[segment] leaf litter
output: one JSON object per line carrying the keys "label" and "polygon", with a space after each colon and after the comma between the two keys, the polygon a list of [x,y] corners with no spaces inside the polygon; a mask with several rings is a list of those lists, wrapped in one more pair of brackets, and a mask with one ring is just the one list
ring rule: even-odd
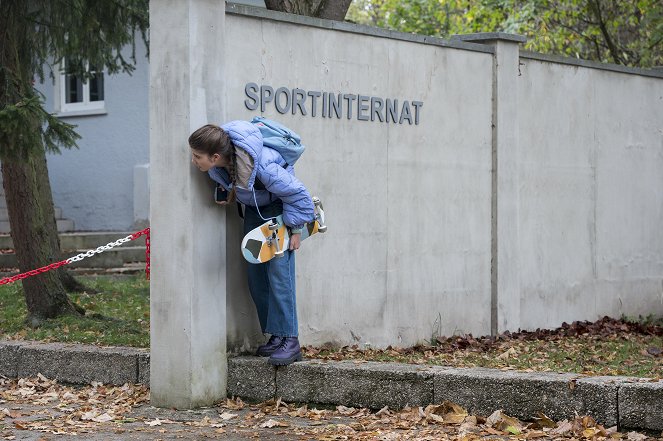
{"label": "leaf litter", "polygon": [[187,434],[196,437],[215,437],[221,434],[234,433],[272,439],[355,440],[439,440],[450,439],[467,441],[485,438],[496,439],[516,438],[520,439],[645,440],[647,436],[636,432],[620,433],[615,427],[605,428],[588,416],[555,422],[542,413],[529,422],[522,421],[498,410],[487,417],[469,414],[465,408],[449,401],[423,407],[408,407],[398,410],[385,407],[377,411],[338,405],[334,408],[319,409],[305,404],[286,403],[279,399],[256,404],[245,403],[239,398],[228,399],[207,411],[212,413],[190,419],[141,416],[137,409],[149,409],[149,391],[145,386],[137,385],[110,386],[96,383],[86,387],[64,386],[41,375],[39,377],[14,380],[0,377],[0,440],[16,440],[17,431],[32,431],[58,435],[82,435],[81,440],[96,434],[143,432],[154,433],[157,438],[166,433],[176,433],[179,438],[185,438]]}
{"label": "leaf litter", "polygon": [[330,345],[319,347],[304,346],[303,350],[306,357],[324,360],[391,361],[407,363],[461,367],[485,367],[509,370],[570,372],[589,375],[619,375],[645,377],[655,380],[663,379],[663,320],[654,323],[630,321],[605,317],[594,322],[576,321],[570,324],[564,323],[558,329],[538,329],[534,331],[505,332],[497,336],[475,337],[469,334],[448,337],[440,336],[427,343],[405,348],[389,346],[385,349],[372,349],[368,343],[363,348],[358,345],[335,347]]}

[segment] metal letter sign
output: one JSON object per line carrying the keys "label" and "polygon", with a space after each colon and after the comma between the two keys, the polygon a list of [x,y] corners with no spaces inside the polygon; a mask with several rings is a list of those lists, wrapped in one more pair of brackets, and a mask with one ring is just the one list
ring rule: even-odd
{"label": "metal letter sign", "polygon": [[402,124],[406,122],[410,125],[418,125],[423,101],[414,101],[402,100],[347,93],[338,93],[314,91],[308,91],[298,88],[279,87],[275,89],[268,85],[259,85],[255,83],[247,83],[244,88],[246,97],[244,103],[246,108],[253,111],[260,108],[260,112],[265,112],[268,105],[272,105],[279,113],[316,117],[341,119],[342,117],[364,121],[375,121]]}

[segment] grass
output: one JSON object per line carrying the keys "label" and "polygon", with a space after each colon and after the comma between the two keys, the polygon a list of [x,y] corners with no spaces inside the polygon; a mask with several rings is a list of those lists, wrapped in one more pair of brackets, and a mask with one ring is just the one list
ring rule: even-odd
{"label": "grass", "polygon": [[[379,350],[354,346],[340,348],[324,347],[304,347],[306,357],[339,360],[385,361],[465,367],[483,367],[529,371],[573,372],[594,375],[620,375],[663,379],[663,319],[650,317],[645,319],[605,319],[592,323],[576,323],[550,331],[540,331],[502,335],[497,338],[464,336],[440,337],[432,344],[419,345],[411,348],[390,348]],[[149,284],[143,274],[132,276],[79,276],[80,280],[98,292],[71,295],[72,299],[87,310],[85,317],[69,316],[48,320],[36,330],[25,325],[26,310],[20,283],[0,286],[0,338],[32,340],[51,342],[71,342],[111,346],[149,347]]]}
{"label": "grass", "polygon": [[71,342],[112,346],[149,347],[149,283],[142,274],[134,276],[82,276],[77,278],[97,292],[92,294],[86,293],[71,294],[70,298],[85,309],[86,313],[84,317],[65,316],[45,321],[39,328],[33,329],[25,325],[25,319],[27,312],[20,283],[0,286],[0,337],[15,339],[34,340],[50,342]]}
{"label": "grass", "polygon": [[352,359],[356,360],[396,362],[439,365],[459,367],[481,367],[525,371],[545,371],[579,373],[593,375],[617,375],[663,379],[663,357],[659,352],[663,347],[663,336],[641,335],[624,333],[610,336],[585,335],[558,339],[522,341],[506,340],[489,348],[481,347],[470,347],[449,352],[438,346],[420,346],[413,348],[393,348],[385,350],[361,349],[356,347],[334,348],[305,348],[306,356],[332,360]]}

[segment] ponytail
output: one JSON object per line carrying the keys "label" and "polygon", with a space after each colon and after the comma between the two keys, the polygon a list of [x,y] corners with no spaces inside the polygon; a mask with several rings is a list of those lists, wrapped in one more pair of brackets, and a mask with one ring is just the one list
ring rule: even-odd
{"label": "ponytail", "polygon": [[235,202],[236,198],[237,174],[237,157],[235,149],[233,147],[230,160],[227,169],[231,179],[232,187],[227,199],[229,203]]}

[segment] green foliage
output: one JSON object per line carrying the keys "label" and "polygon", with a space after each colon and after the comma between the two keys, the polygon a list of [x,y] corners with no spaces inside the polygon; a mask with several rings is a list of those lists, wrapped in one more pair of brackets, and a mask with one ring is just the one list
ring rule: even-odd
{"label": "green foliage", "polygon": [[347,17],[354,22],[402,31],[443,37],[476,32],[501,32],[521,34],[528,38],[525,48],[533,51],[641,67],[652,67],[663,64],[663,3],[659,0],[639,0],[631,2],[599,0],[364,0],[354,0]]}
{"label": "green foliage", "polygon": [[[4,157],[23,157],[29,150],[23,148],[24,145],[42,145],[46,151],[59,153],[59,146],[70,148],[75,146],[75,141],[81,137],[74,130],[74,126],[61,121],[43,109],[43,97],[36,93],[24,97],[18,103],[10,103],[0,110],[0,146],[3,146],[2,153]],[[33,123],[38,121],[42,124]]]}
{"label": "green foliage", "polygon": [[[147,47],[148,11],[148,0],[0,0],[0,108],[0,158],[5,159],[20,158],[34,152],[58,151],[58,146],[73,147],[78,139],[73,126],[62,122],[45,111],[41,95],[33,88],[34,78],[44,79],[44,66],[50,66],[50,76],[54,77],[53,67],[68,59],[67,72],[85,79],[91,78],[89,66],[98,68],[103,66],[108,73],[132,72],[135,62],[135,35],[140,32]],[[128,60],[121,51],[126,45],[131,45],[132,50]]]}

